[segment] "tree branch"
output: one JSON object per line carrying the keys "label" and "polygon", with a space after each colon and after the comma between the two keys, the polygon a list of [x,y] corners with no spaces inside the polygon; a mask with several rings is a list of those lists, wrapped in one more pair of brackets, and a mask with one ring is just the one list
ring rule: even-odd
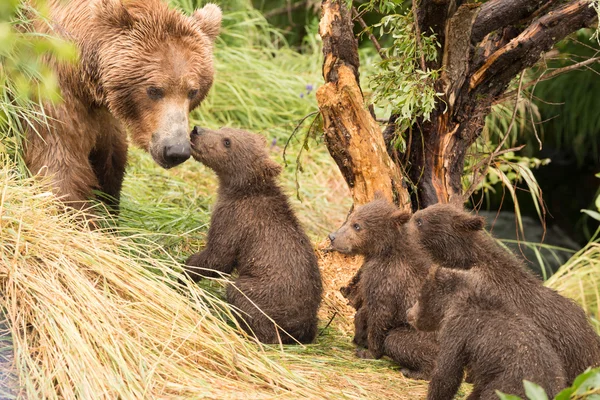
{"label": "tree branch", "polygon": [[589,0],[574,0],[536,20],[518,36],[503,47],[492,54],[486,61],[471,77],[469,83],[470,91],[496,96],[503,92],[513,77],[522,70],[532,66],[539,60],[541,55],[551,49],[553,45],[561,40],[571,33],[590,25],[598,18],[594,9],[589,6]]}
{"label": "tree branch", "polygon": [[326,81],[315,93],[323,121],[325,140],[328,150],[338,166],[350,188],[355,205],[364,204],[375,197],[375,192],[380,191],[390,200],[395,201],[403,210],[410,211],[410,197],[404,185],[402,172],[388,155],[381,130],[371,113],[364,106],[364,100],[358,81],[358,71],[359,63],[356,39],[352,30],[352,21],[350,17],[350,11],[343,2],[332,0],[322,0],[322,15],[319,27],[319,33],[323,41],[323,75]]}
{"label": "tree branch", "polygon": [[421,1],[417,9],[417,17],[416,21],[422,32],[427,34],[434,33],[441,46],[438,50],[437,62],[430,61],[426,63],[427,68],[432,69],[437,69],[441,66],[444,46],[445,42],[445,36],[446,22],[449,17],[451,7],[455,7],[456,2],[453,0],[421,0]]}
{"label": "tree branch", "polygon": [[387,58],[385,54],[382,50],[381,46],[376,38],[369,29],[369,27],[364,20],[355,7],[352,7],[352,11],[353,19],[357,19],[364,32],[367,32],[369,38],[375,47],[378,53],[383,60]]}
{"label": "tree branch", "polygon": [[497,104],[501,103],[510,98],[518,94],[520,90],[524,90],[530,87],[536,85],[540,81],[545,81],[553,78],[557,76],[589,65],[600,61],[600,57],[595,57],[584,61],[580,62],[564,67],[555,69],[548,73],[544,75],[538,80],[533,81],[523,85],[522,89],[516,90],[511,91],[504,94],[496,100],[495,100],[493,104]]}
{"label": "tree branch", "polygon": [[552,1],[553,0],[491,0],[481,5],[480,12],[473,26],[471,39],[472,43],[479,43],[488,34],[498,29],[508,26],[525,18],[533,13],[537,9]]}

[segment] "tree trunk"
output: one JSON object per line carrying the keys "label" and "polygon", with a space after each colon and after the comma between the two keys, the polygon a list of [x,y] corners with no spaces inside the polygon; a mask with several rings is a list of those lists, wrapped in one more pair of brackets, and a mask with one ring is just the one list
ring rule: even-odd
{"label": "tree trunk", "polygon": [[324,55],[323,74],[326,83],[318,89],[316,96],[323,119],[326,145],[330,153],[336,162],[350,188],[355,206],[366,203],[373,199],[376,191],[380,191],[390,200],[395,202],[401,209],[410,210],[410,200],[399,166],[389,157],[380,127],[365,106],[358,79],[359,60],[357,50],[357,43],[353,33],[349,10],[345,6],[343,2],[327,0],[322,3],[322,16],[319,32],[323,40],[323,51]]}
{"label": "tree trunk", "polygon": [[[438,67],[443,70],[440,79],[435,85],[443,95],[429,121],[420,121],[411,128],[413,135],[409,156],[410,178],[417,189],[418,209],[439,202],[464,203],[462,183],[465,155],[482,131],[493,102],[504,92],[512,80],[523,70],[532,66],[559,41],[581,28],[592,24],[598,18],[587,0],[556,1],[548,0],[491,0],[482,5],[469,3],[459,6],[454,13],[449,7],[443,46],[443,56]],[[420,22],[427,22],[427,3],[439,3],[439,0],[423,0],[419,10]],[[437,27],[440,22],[438,17],[435,21]],[[426,23],[422,29],[429,29]]]}
{"label": "tree trunk", "polygon": [[381,190],[408,210],[409,196],[400,171],[407,171],[413,187],[413,209],[426,207],[437,202],[463,203],[462,177],[466,152],[481,133],[492,105],[521,71],[532,66],[558,42],[579,29],[597,23],[597,15],[588,0],[490,0],[483,4],[457,0],[420,0],[416,13],[421,32],[434,32],[441,45],[438,60],[427,62],[427,69],[441,69],[440,78],[434,85],[441,97],[429,120],[418,120],[407,133],[409,145],[401,166],[395,164],[385,150],[393,136],[393,116],[383,139],[382,132],[364,105],[358,79],[358,55],[349,12],[344,3],[324,0],[322,4],[322,17],[319,30],[324,46],[323,75],[326,83],[316,93],[323,119],[327,146],[351,189],[356,204],[361,204],[373,198],[374,190]]}

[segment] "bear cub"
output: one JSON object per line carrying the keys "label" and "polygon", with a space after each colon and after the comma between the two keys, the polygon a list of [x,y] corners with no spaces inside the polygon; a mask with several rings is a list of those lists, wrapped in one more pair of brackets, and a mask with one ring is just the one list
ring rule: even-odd
{"label": "bear cub", "polygon": [[435,266],[430,269],[417,302],[407,313],[408,321],[420,331],[438,331],[440,350],[428,391],[428,400],[452,399],[458,390],[466,368],[474,388],[468,400],[497,398],[495,390],[525,398],[523,379],[538,383],[552,399],[567,383],[561,361],[542,331],[528,318],[490,298],[478,296],[473,289],[473,281],[478,278],[469,271],[453,270]]}
{"label": "bear cub", "polygon": [[426,255],[413,244],[407,234],[405,226],[411,215],[401,211],[383,198],[377,199],[356,209],[339,230],[329,235],[332,249],[344,254],[364,256],[364,262],[350,286],[344,289],[357,311],[355,318],[355,342],[369,349],[356,352],[359,357],[378,359],[386,355],[405,368],[402,372],[411,378],[424,379],[431,373],[437,352],[437,345],[435,334],[418,332],[407,323],[406,312],[417,299],[419,289],[428,271],[429,263]]}
{"label": "bear cub", "polygon": [[[212,216],[205,249],[189,257],[186,263],[186,273],[196,282],[205,277],[219,277],[219,272],[230,273],[236,268],[240,276],[226,288],[227,301],[241,311],[237,318],[244,330],[255,335],[262,343],[308,343],[314,340],[317,332],[317,315],[322,293],[322,284],[316,256],[310,241],[301,226],[276,180],[282,168],[268,157],[265,139],[259,135],[231,128],[209,130],[195,127],[191,135],[192,157],[214,171],[219,179],[218,197]],[[276,328],[272,320],[281,328]]]}
{"label": "bear cub", "polygon": [[480,296],[492,299],[500,299],[505,305],[530,318],[541,330],[559,356],[567,376],[567,383],[571,384],[576,377],[588,368],[600,365],[600,338],[593,329],[585,313],[577,303],[542,285],[541,281],[527,269],[521,261],[516,258],[514,254],[500,246],[497,241],[483,230],[484,218],[471,215],[461,208],[448,204],[435,204],[413,214],[408,229],[439,266],[456,269],[468,270],[477,276],[476,288]]}
{"label": "bear cub", "polygon": [[362,286],[360,279],[362,270],[360,268],[355,275],[347,285],[340,288],[340,291],[343,297],[347,299],[349,305],[355,309],[354,324],[354,328],[355,332],[353,342],[358,346],[364,348],[368,348],[367,337],[367,311],[366,307],[363,307],[364,300]]}

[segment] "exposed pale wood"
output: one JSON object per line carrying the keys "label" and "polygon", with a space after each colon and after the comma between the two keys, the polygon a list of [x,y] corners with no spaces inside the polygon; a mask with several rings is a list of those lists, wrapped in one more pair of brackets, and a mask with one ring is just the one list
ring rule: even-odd
{"label": "exposed pale wood", "polygon": [[488,86],[495,85],[499,86],[504,90],[512,78],[517,75],[520,71],[533,65],[540,59],[541,54],[551,49],[553,45],[564,38],[569,34],[581,28],[588,26],[596,17],[595,10],[591,8],[588,0],[572,1],[537,19],[518,36],[512,40],[505,46],[493,53],[481,67],[470,77],[470,89],[472,90],[483,84]]}
{"label": "exposed pale wood", "polygon": [[[383,188],[403,204],[408,204],[409,195],[402,183],[401,171],[406,171],[414,189],[413,208],[421,208],[437,202],[463,202],[462,175],[467,151],[481,133],[485,119],[495,101],[507,88],[511,80],[525,69],[535,64],[554,44],[581,28],[597,23],[597,17],[588,0],[491,0],[484,3],[465,2],[461,0],[420,0],[416,5],[417,24],[423,32],[435,32],[441,46],[438,61],[426,63],[426,68],[441,69],[440,79],[434,83],[435,90],[442,94],[429,120],[419,119],[404,135],[407,139],[407,153],[398,154],[389,146],[394,138],[396,115],[391,116],[383,140],[380,128],[364,106],[358,78],[359,63],[348,10],[340,3],[326,1],[322,3],[323,15],[320,27],[324,48],[323,74],[326,83],[316,94],[324,119],[325,134],[328,147],[352,190],[357,205],[369,200],[377,189]],[[402,169],[396,167],[392,159],[402,165]]]}
{"label": "exposed pale wood", "polygon": [[319,30],[324,46],[323,50],[324,54],[323,73],[326,83],[318,89],[316,96],[323,119],[326,142],[328,149],[341,171],[351,190],[355,206],[373,200],[376,191],[381,191],[387,198],[396,202],[402,209],[410,210],[410,199],[407,191],[403,184],[402,174],[399,168],[388,155],[380,127],[365,106],[358,80],[358,54],[349,11],[342,2],[322,1],[322,17]]}

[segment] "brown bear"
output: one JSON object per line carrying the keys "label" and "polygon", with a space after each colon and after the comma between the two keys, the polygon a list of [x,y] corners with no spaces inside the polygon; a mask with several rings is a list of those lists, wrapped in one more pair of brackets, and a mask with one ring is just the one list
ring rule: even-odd
{"label": "brown bear", "polygon": [[362,271],[360,268],[355,275],[347,285],[340,288],[341,294],[348,300],[348,304],[356,310],[354,318],[354,324],[355,332],[353,341],[358,347],[368,348],[367,331],[368,327],[367,322],[367,311],[366,307],[363,307],[364,301],[360,279]]}
{"label": "brown bear", "polygon": [[107,203],[117,210],[127,157],[127,140],[125,129],[129,130],[134,143],[148,151],[160,166],[168,169],[185,161],[190,156],[188,115],[205,97],[213,81],[213,43],[220,29],[222,11],[215,4],[208,4],[188,17],[159,0],[49,0],[50,22],[36,21],[35,28],[38,32],[53,34],[74,42],[80,52],[78,62],[73,65],[60,64],[49,60],[57,75],[63,101],[58,104],[44,104],[43,109],[48,118],[27,127],[26,133],[25,160],[31,173],[51,176],[55,193],[72,206],[83,208],[95,189],[104,192]]}
{"label": "brown bear", "polygon": [[357,344],[363,345],[364,332],[360,331],[366,324],[366,343],[368,350],[359,350],[356,354],[360,357],[372,357],[377,359],[387,355],[404,368],[403,373],[412,378],[426,378],[432,370],[437,351],[435,334],[418,332],[409,325],[406,319],[406,312],[416,301],[421,283],[426,276],[430,264],[427,255],[416,246],[407,234],[406,223],[410,218],[410,214],[401,211],[385,199],[380,198],[357,208],[338,231],[330,234],[331,248],[341,253],[351,255],[359,254],[364,256],[364,262],[359,271],[356,286],[361,292],[362,304],[355,318],[355,335]]}
{"label": "brown bear", "polygon": [[565,372],[559,357],[544,334],[531,319],[508,307],[501,301],[477,294],[472,282],[480,278],[468,271],[446,269],[434,266],[430,270],[421,290],[417,303],[407,312],[408,322],[421,331],[438,331],[440,349],[433,375],[429,386],[427,399],[432,400],[452,399],[458,390],[466,368],[474,388],[468,400],[497,398],[495,390],[525,398],[523,379],[529,380],[541,386],[552,399],[566,384]]}
{"label": "brown bear", "polygon": [[[220,272],[230,273],[236,268],[239,274],[235,282],[226,288],[227,300],[241,311],[239,318],[241,326],[264,343],[292,343],[296,342],[309,343],[315,338],[317,331],[317,315],[322,293],[322,284],[316,255],[310,241],[293,212],[286,197],[276,181],[281,170],[280,166],[268,157],[264,137],[236,129],[224,128],[216,131],[194,128],[191,136],[192,156],[198,161],[215,171],[219,180],[218,200],[213,211],[205,249],[201,252],[193,255],[186,262],[186,272],[195,282],[204,277],[218,277]],[[271,319],[282,329],[276,329]]]}
{"label": "brown bear", "polygon": [[558,354],[566,371],[567,381],[570,385],[576,376],[588,368],[600,365],[600,338],[595,332],[582,309],[573,301],[542,285],[541,281],[535,276],[509,251],[501,247],[493,237],[483,230],[484,218],[470,215],[461,208],[447,204],[436,204],[415,213],[408,224],[410,231],[430,254],[435,262],[444,267],[469,270],[477,276],[475,287],[480,294],[491,299],[500,299],[510,307],[514,307],[524,315],[530,317],[542,331]]}

